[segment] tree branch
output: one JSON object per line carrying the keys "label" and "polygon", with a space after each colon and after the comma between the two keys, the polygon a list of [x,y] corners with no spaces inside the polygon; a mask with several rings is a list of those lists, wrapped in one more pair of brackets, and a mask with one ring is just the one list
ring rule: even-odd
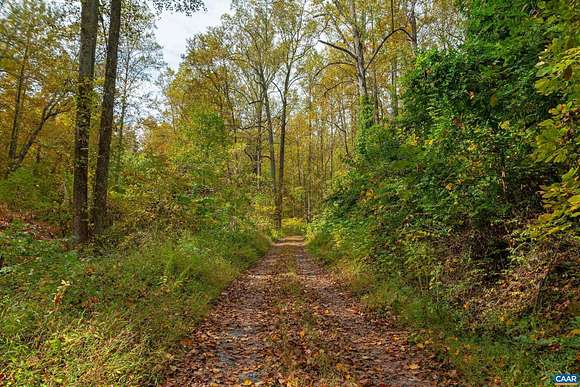
{"label": "tree branch", "polygon": [[345,53],[351,57],[356,60],[356,57],[352,52],[345,48],[319,39],[319,42],[336,49],[341,51]]}
{"label": "tree branch", "polygon": [[317,78],[320,74],[323,71],[327,68],[334,65],[338,65],[342,64],[352,66],[354,67],[354,64],[348,62],[342,61],[334,61],[336,62],[331,62],[325,65],[318,70],[314,76],[314,78]]}
{"label": "tree branch", "polygon": [[365,67],[365,70],[368,69],[376,57],[378,53],[387,40],[397,32],[400,31],[404,32],[410,39],[412,39],[411,35],[403,28],[401,27],[394,30],[389,33],[382,39],[380,43],[374,51],[371,57],[371,58]]}

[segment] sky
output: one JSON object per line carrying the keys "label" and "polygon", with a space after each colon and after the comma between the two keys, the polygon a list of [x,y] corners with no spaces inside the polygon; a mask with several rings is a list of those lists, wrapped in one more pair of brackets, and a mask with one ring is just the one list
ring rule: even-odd
{"label": "sky", "polygon": [[158,43],[163,47],[163,52],[165,60],[172,69],[177,70],[182,56],[185,52],[187,39],[196,33],[205,31],[209,26],[215,26],[219,24],[221,15],[229,11],[231,0],[207,0],[203,2],[206,4],[207,11],[199,11],[190,17],[183,14],[177,13],[163,12],[160,17],[157,23],[158,28],[156,34]]}

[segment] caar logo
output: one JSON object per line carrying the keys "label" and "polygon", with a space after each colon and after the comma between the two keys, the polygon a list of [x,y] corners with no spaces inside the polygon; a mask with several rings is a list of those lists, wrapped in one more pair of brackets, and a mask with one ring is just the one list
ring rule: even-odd
{"label": "caar logo", "polygon": [[552,379],[555,385],[556,386],[577,385],[579,380],[578,374],[556,374],[558,375],[554,375]]}

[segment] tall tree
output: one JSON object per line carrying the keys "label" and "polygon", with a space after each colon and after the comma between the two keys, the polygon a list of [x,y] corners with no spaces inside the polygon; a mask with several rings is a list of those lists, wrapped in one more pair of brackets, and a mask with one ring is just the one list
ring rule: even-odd
{"label": "tall tree", "polygon": [[296,69],[312,47],[312,38],[315,32],[314,23],[309,19],[306,8],[306,1],[283,1],[276,4],[275,13],[276,18],[275,22],[280,41],[281,69],[281,84],[275,86],[279,90],[281,105],[279,142],[278,183],[275,200],[275,228],[281,228],[283,214],[284,180],[286,134],[289,111],[289,100],[291,87],[302,76]]}
{"label": "tall tree", "polygon": [[106,217],[108,184],[110,153],[110,147],[112,134],[115,90],[117,71],[119,37],[121,22],[121,0],[111,0],[110,18],[108,38],[103,98],[100,125],[99,143],[97,163],[95,175],[93,215],[94,232],[98,235],[102,233],[106,225]]}
{"label": "tall tree", "polygon": [[[127,130],[130,124],[135,122],[144,113],[143,104],[151,101],[151,96],[144,84],[152,78],[154,71],[160,71],[164,65],[161,47],[156,41],[152,28],[154,21],[154,14],[136,9],[127,9],[124,13],[126,22],[122,23],[119,51],[118,78],[118,97],[119,101],[118,114],[115,126],[116,132],[116,142],[114,156],[113,174],[115,188],[119,188],[123,156],[125,150]],[[138,18],[128,14],[139,12]]]}
{"label": "tall tree", "polygon": [[91,122],[93,88],[98,19],[97,0],[83,0],[81,8],[81,21],[78,88],[74,154],[73,211],[73,241],[78,242],[86,242],[89,238],[88,188],[89,133]]}
{"label": "tall tree", "polygon": [[[251,68],[255,75],[255,81],[260,86],[263,109],[265,113],[268,148],[268,155],[272,192],[273,198],[277,198],[279,186],[276,165],[274,115],[272,109],[273,103],[270,95],[273,82],[281,64],[278,56],[274,55],[276,44],[275,29],[273,15],[273,2],[270,0],[247,1],[236,1],[233,6],[235,11],[234,19],[230,19],[232,24],[237,29],[231,33],[238,33],[245,37],[244,43],[236,45],[234,55],[238,61]],[[275,210],[274,218],[278,217]]]}
{"label": "tall tree", "polygon": [[[117,74],[117,64],[122,1],[118,0],[111,0],[111,15],[107,48],[106,70],[101,119],[97,165],[95,176],[93,219],[96,233],[101,233],[105,227],[110,153],[113,119],[115,87]],[[86,130],[77,130],[79,134],[76,147],[79,148],[79,156],[75,155],[75,165],[80,164],[79,171],[75,175],[75,213],[73,229],[75,229],[75,239],[82,241],[88,240],[89,234],[88,220],[80,218],[86,218],[88,212],[87,203],[88,139],[88,129],[90,125],[90,106],[87,117],[83,121],[88,123]],[[154,5],[160,10],[164,9],[181,11],[190,14],[204,7],[202,0],[154,0]],[[94,60],[95,43],[91,45],[93,54],[91,60],[90,88],[92,91],[92,80],[94,73]],[[93,27],[91,16],[91,34],[94,27],[96,36],[96,21]],[[85,3],[83,3],[82,15],[85,16]],[[84,58],[84,54],[81,48],[81,64]],[[81,46],[83,45],[83,32],[81,32]],[[81,21],[81,29],[86,25]],[[82,94],[79,88],[79,101]]]}

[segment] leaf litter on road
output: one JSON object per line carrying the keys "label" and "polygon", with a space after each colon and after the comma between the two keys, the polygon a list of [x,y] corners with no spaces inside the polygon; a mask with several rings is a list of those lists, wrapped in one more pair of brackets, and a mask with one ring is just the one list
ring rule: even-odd
{"label": "leaf litter on road", "polygon": [[233,283],[220,297],[207,317],[196,329],[192,337],[182,339],[181,343],[191,349],[165,386],[205,386],[224,385],[241,386],[262,385],[301,386],[345,386],[458,385],[457,372],[424,351],[411,350],[407,333],[396,327],[388,317],[378,316],[366,311],[358,301],[346,292],[333,275],[320,267],[305,251],[302,238],[286,238],[273,246],[270,252],[255,266]]}

